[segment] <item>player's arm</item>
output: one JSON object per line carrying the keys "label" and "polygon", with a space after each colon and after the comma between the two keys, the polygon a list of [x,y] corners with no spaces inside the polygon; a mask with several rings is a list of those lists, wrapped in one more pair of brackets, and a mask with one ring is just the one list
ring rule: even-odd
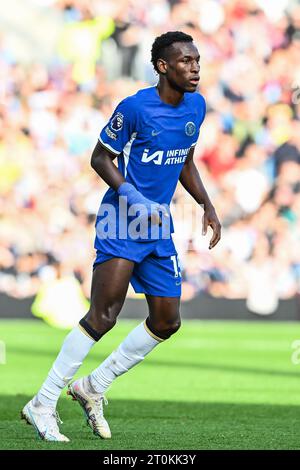
{"label": "player's arm", "polygon": [[104,181],[121,196],[126,197],[129,204],[141,204],[145,206],[147,212],[153,223],[161,224],[161,219],[159,213],[159,209],[168,216],[163,206],[144,197],[132,184],[128,183],[113,162],[114,159],[117,155],[111,152],[98,141],[92,154],[91,161],[91,166]]}
{"label": "player's arm", "polygon": [[214,207],[205,189],[193,159],[194,151],[194,147],[192,147],[189,152],[179,178],[180,181],[183,186],[196,201],[199,204],[204,205],[203,228],[203,235],[206,235],[207,227],[210,226],[213,231],[213,235],[210,241],[209,249],[213,248],[219,241],[221,237],[221,226]]}
{"label": "player's arm", "polygon": [[125,182],[125,179],[116,166],[113,162],[114,158],[117,156],[104,147],[98,139],[98,141],[93,151],[91,159],[91,166],[102,179],[113,189],[117,191],[121,184]]}

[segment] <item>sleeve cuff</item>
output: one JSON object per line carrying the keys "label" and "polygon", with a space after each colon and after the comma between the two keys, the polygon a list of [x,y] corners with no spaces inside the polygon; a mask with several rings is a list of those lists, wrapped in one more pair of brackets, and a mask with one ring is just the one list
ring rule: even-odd
{"label": "sleeve cuff", "polygon": [[108,150],[115,155],[119,155],[121,152],[115,149],[108,144],[104,142],[103,141],[99,135],[98,141],[99,139],[99,141],[103,146],[104,147]]}

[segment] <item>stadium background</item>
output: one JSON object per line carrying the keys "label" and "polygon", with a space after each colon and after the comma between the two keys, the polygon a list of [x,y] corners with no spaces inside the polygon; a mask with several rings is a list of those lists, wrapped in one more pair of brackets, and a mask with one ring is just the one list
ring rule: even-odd
{"label": "stadium background", "polygon": [[[131,375],[122,377],[111,393],[114,404],[111,409],[112,429],[121,440],[102,444],[102,448],[195,448],[299,448],[297,417],[299,406],[297,324],[283,320],[299,320],[300,258],[300,9],[298,1],[276,0],[152,0],[148,2],[129,0],[11,0],[1,7],[0,29],[0,319],[1,417],[4,421],[1,448],[46,448],[32,440],[19,427],[16,414],[37,389],[55,357],[65,334],[33,319],[33,313],[55,326],[71,327],[86,310],[90,288],[95,214],[106,186],[90,167],[90,157],[99,132],[120,99],[157,81],[150,62],[150,48],[155,37],[168,30],[182,30],[193,36],[201,54],[201,91],[206,99],[208,111],[195,152],[195,160],[222,223],[222,240],[214,250],[208,251],[208,239],[183,222],[181,209],[187,205],[195,212],[195,205],[179,185],[172,206],[176,230],[175,240],[183,270],[182,318],[262,320],[269,322],[186,322],[173,342],[168,342]],[[137,322],[122,320],[85,363],[83,371],[96,366]],[[62,406],[75,440],[74,448],[98,448],[87,432],[79,437],[75,433],[78,419],[63,399]],[[137,318],[146,314],[145,302],[130,291],[120,318]],[[168,378],[168,385],[157,379],[157,371]],[[124,429],[122,419],[124,412],[130,424]],[[161,415],[159,424],[148,416]],[[179,429],[177,424],[179,408],[182,414]]]}
{"label": "stadium background", "polygon": [[[1,12],[0,61],[1,65],[0,154],[0,193],[1,215],[0,268],[1,316],[29,314],[32,300],[45,284],[57,278],[66,279],[63,296],[78,297],[76,309],[83,311],[77,281],[85,297],[89,296],[93,256],[94,217],[106,186],[90,167],[90,156],[100,131],[118,102],[141,87],[154,84],[157,80],[150,62],[150,49],[154,38],[166,30],[183,30],[193,36],[201,54],[201,90],[207,101],[208,112],[195,153],[196,163],[224,227],[222,241],[212,252],[207,251],[208,240],[183,221],[181,208],[185,204],[195,207],[189,196],[179,184],[172,207],[176,228],[175,239],[183,270],[183,301],[187,301],[185,308],[188,316],[219,316],[220,304],[210,299],[223,299],[223,315],[245,318],[257,318],[259,314],[274,314],[283,319],[299,318],[300,260],[300,134],[299,112],[300,92],[300,7],[297,2],[256,0],[236,1],[154,0],[150,2],[123,0],[118,2],[30,0],[23,2],[14,0]],[[124,314],[133,308],[131,302]],[[128,297],[135,297],[130,288]]]}

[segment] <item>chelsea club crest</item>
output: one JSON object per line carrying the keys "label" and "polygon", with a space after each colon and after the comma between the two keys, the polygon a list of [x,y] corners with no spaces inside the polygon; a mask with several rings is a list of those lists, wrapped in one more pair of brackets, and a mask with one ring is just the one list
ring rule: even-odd
{"label": "chelsea club crest", "polygon": [[191,136],[193,136],[194,135],[196,131],[196,127],[194,123],[195,122],[189,121],[191,122],[187,122],[185,126],[185,131],[186,135]]}

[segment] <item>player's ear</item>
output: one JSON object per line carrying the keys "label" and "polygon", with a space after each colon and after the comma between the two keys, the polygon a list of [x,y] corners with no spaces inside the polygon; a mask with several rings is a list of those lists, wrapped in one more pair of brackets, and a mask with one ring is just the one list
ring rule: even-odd
{"label": "player's ear", "polygon": [[157,60],[157,66],[160,73],[165,74],[166,74],[167,70],[167,62],[161,58]]}

